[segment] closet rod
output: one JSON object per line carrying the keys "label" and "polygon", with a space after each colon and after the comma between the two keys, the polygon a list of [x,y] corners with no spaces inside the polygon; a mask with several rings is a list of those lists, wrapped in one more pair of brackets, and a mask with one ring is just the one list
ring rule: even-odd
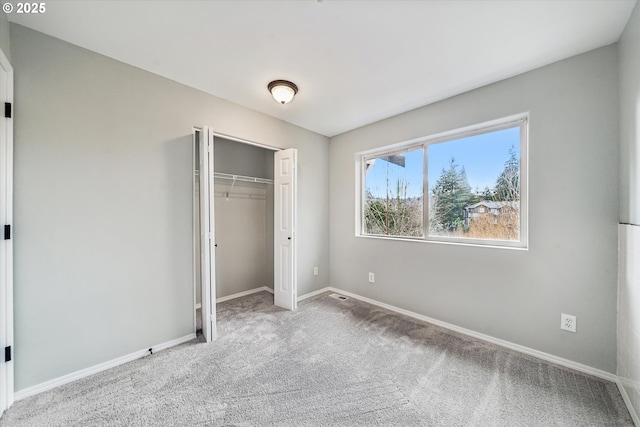
{"label": "closet rod", "polygon": [[261,178],[246,176],[214,172],[214,178],[226,179],[228,180],[239,181],[259,183],[268,184],[273,184],[273,180],[269,179]]}

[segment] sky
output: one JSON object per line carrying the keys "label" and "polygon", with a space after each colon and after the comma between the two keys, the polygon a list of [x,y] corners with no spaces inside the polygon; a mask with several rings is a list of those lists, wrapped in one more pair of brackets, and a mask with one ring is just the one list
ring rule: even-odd
{"label": "sky", "polygon": [[[459,167],[465,167],[468,180],[473,192],[477,189],[481,191],[486,187],[493,188],[497,177],[502,171],[509,156],[509,149],[513,146],[516,151],[516,156],[520,158],[520,128],[516,127],[435,144],[428,145],[428,180],[431,186],[435,184],[444,169],[448,170],[452,156]],[[404,153],[406,159],[404,168],[379,159],[375,163],[366,176],[366,184],[374,196],[384,196],[386,192],[386,180],[388,175],[390,185],[394,185],[400,177],[409,183],[407,192],[409,197],[416,197],[422,195],[423,169],[423,153],[421,149]]]}

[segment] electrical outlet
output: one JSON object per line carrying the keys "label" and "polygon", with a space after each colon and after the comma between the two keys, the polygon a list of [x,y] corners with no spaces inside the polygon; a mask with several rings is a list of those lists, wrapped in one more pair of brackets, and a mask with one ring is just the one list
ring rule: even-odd
{"label": "electrical outlet", "polygon": [[369,283],[373,283],[375,282],[375,278],[374,273],[370,272],[368,274],[368,279]]}
{"label": "electrical outlet", "polygon": [[577,321],[576,316],[566,314],[562,313],[561,316],[561,329],[571,332],[576,332],[576,325]]}
{"label": "electrical outlet", "polygon": [[313,272],[314,276],[318,276],[319,274],[319,269],[316,265],[316,267],[314,267]]}

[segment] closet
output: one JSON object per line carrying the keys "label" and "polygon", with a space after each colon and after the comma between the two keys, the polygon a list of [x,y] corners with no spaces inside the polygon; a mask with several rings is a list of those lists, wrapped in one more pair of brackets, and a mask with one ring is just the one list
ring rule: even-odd
{"label": "closet", "polygon": [[[215,136],[213,142],[213,189],[211,193],[213,200],[215,246],[214,254],[215,299],[219,301],[228,297],[266,287],[273,289],[274,273],[274,187],[273,183],[274,163],[274,151],[264,148]],[[200,274],[201,268],[201,224],[199,152],[195,149],[194,168],[194,266],[196,306],[196,331],[201,329],[202,278]]]}
{"label": "closet", "polygon": [[214,197],[215,241],[216,245],[215,260],[216,299],[218,299],[263,287],[273,288],[274,266],[273,175],[274,151],[259,147],[215,137],[214,142]]}
{"label": "closet", "polygon": [[293,148],[279,149],[214,133],[211,127],[194,128],[193,222],[194,252],[194,332],[201,326],[205,342],[212,342],[217,338],[216,303],[223,299],[236,297],[271,287],[274,295],[274,304],[288,310],[295,310],[297,306],[297,179],[298,173],[297,150]]}

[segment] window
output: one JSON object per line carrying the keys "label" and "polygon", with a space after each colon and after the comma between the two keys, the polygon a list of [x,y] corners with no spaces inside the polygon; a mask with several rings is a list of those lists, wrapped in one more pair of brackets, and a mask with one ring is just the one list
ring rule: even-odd
{"label": "window", "polygon": [[364,192],[364,200],[365,230],[366,234],[417,237],[422,237],[424,232],[423,221],[423,188],[424,150],[421,146],[407,150],[385,153],[364,160],[366,178]]}
{"label": "window", "polygon": [[405,238],[420,240],[479,244],[497,246],[526,247],[526,188],[527,116],[520,116],[398,144],[358,155],[362,171],[360,230],[360,235]]}

